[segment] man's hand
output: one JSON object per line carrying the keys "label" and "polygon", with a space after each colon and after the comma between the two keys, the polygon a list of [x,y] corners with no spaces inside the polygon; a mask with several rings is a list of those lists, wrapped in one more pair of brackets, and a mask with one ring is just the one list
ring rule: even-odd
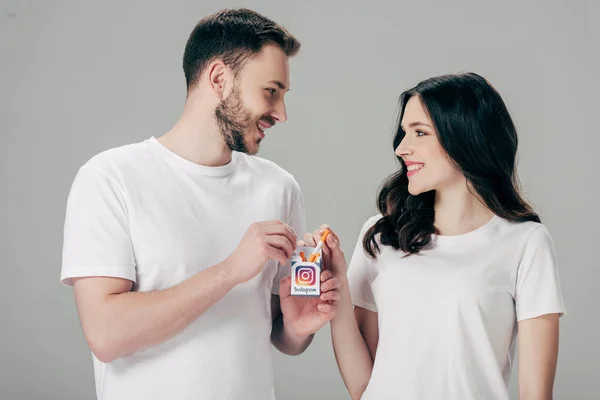
{"label": "man's hand", "polygon": [[291,279],[289,276],[282,279],[280,283],[280,298],[281,310],[283,315],[284,325],[290,327],[295,334],[300,337],[306,337],[318,331],[335,316],[337,308],[337,303],[340,299],[339,286],[339,282],[330,271],[323,271],[320,276],[321,280],[321,297],[291,296]]}
{"label": "man's hand", "polygon": [[240,284],[253,278],[261,272],[267,261],[274,259],[278,261],[282,264],[286,264],[291,257],[296,245],[297,238],[292,229],[287,225],[280,221],[266,221],[252,224],[248,229],[236,249],[223,263],[228,271]]}
{"label": "man's hand", "polygon": [[304,241],[299,241],[298,245],[316,246],[325,229],[329,228],[330,233],[323,247],[323,271],[320,276],[321,282],[321,294],[319,298],[300,296],[291,296],[291,277],[284,277],[280,283],[280,300],[284,323],[288,326],[299,336],[307,336],[314,333],[320,329],[328,322],[335,317],[337,310],[337,304],[340,299],[339,287],[346,283],[346,261],[339,245],[339,239],[333,230],[324,224],[312,234],[308,233],[304,236]]}

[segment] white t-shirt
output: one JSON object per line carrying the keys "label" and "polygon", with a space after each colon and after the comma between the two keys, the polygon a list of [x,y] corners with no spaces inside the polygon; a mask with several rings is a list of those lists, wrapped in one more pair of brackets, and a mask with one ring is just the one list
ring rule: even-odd
{"label": "white t-shirt", "polygon": [[369,258],[362,248],[364,234],[381,216],[373,216],[363,225],[348,271],[351,294],[355,305],[378,313],[379,340],[371,379],[362,399],[509,400],[507,388],[513,364],[518,321],[550,313],[565,313],[553,243],[545,226],[534,222],[513,223],[496,216],[483,226],[469,233],[455,236],[433,236],[431,244],[417,255],[407,255],[388,246],[380,246],[382,251],[375,260]]}
{"label": "white t-shirt", "polygon": [[[147,292],[168,288],[223,260],[234,251],[250,224],[266,220],[280,220],[290,225],[300,238],[305,232],[302,195],[294,178],[272,162],[234,151],[231,163],[220,167],[201,166],[184,159],[169,150],[153,137],[142,142],[108,150],[92,158],[78,172],[69,195],[66,214],[61,282],[72,286],[72,277],[93,276],[119,277],[134,281],[133,291]],[[289,274],[289,268],[270,260],[257,277],[236,287],[176,336],[158,345],[119,358],[110,363],[102,363],[93,355],[98,399],[178,399],[251,399],[262,400],[274,398],[270,335],[272,322],[270,304],[270,294],[278,294],[279,280]]]}

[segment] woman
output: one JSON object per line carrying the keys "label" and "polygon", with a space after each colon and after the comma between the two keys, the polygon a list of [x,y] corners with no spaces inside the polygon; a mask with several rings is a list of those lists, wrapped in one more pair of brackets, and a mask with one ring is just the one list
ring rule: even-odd
{"label": "woman", "polygon": [[[485,79],[473,73],[437,77],[424,81],[402,94],[399,125],[393,145],[402,168],[386,181],[377,198],[380,215],[370,218],[363,226],[348,270],[335,233],[327,241],[325,262],[336,279],[327,285],[341,285],[340,293],[321,295],[338,307],[338,315],[330,322],[336,359],[344,381],[353,399],[433,399],[438,400],[509,399],[508,386],[518,334],[519,352],[519,399],[551,399],[558,352],[559,317],[565,313],[552,239],[539,217],[519,194],[515,165],[518,141],[515,127],[501,97]],[[307,235],[304,240],[313,246],[322,228],[313,235]]]}

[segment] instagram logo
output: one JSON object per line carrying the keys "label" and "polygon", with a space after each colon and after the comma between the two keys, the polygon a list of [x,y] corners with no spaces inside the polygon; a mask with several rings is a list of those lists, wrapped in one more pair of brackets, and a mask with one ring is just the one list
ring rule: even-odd
{"label": "instagram logo", "polygon": [[[321,259],[322,255],[321,251],[315,252],[315,247],[299,246],[294,251],[291,261],[291,283],[290,294],[294,296],[301,296],[318,297],[320,294],[320,289]],[[314,254],[318,254],[317,260],[312,259]]]}
{"label": "instagram logo", "polygon": [[313,286],[316,282],[316,277],[315,268],[311,266],[301,266],[296,269],[295,280],[296,285],[301,286]]}

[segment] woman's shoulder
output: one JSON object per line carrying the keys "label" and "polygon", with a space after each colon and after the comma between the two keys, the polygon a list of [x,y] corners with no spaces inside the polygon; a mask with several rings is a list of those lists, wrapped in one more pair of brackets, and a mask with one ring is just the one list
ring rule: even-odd
{"label": "woman's shoulder", "polygon": [[553,246],[553,242],[552,237],[548,228],[544,223],[533,221],[510,221],[503,219],[501,226],[503,229],[505,234],[528,246],[530,245],[537,246]]}
{"label": "woman's shoulder", "polygon": [[382,214],[378,213],[367,218],[362,224],[359,235],[361,238],[365,236],[368,230],[374,226],[377,222],[383,218]]}
{"label": "woman's shoulder", "polygon": [[383,215],[381,213],[377,213],[377,214],[371,216],[364,222],[363,227],[371,227],[381,219],[383,218]]}

